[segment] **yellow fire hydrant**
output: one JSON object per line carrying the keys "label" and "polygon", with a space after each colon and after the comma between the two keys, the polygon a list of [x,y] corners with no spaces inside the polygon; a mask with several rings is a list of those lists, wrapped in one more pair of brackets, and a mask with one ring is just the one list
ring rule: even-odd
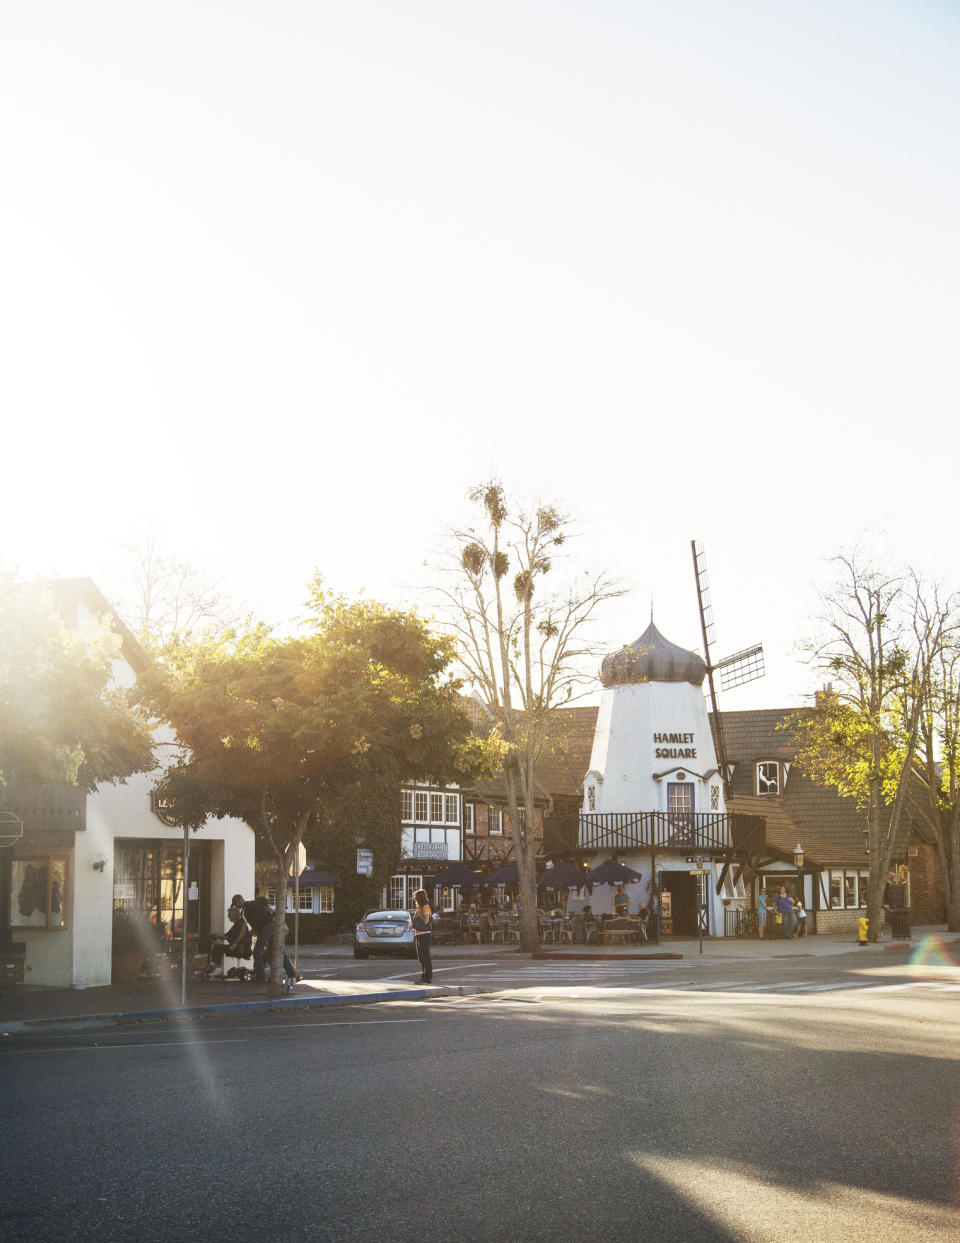
{"label": "yellow fire hydrant", "polygon": [[868,944],[868,926],[869,922],[867,917],[861,917],[857,919],[858,929],[858,945],[864,945]]}

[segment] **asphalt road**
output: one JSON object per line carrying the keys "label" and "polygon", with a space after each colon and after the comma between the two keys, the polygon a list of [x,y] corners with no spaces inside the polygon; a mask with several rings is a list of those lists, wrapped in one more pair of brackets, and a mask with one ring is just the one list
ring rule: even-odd
{"label": "asphalt road", "polygon": [[[721,989],[727,991],[776,991],[801,993],[853,989],[932,987],[949,990],[960,985],[960,972],[948,967],[941,973],[912,965],[906,958],[898,961],[853,953],[820,958],[777,945],[768,957],[751,960],[720,959],[688,953],[680,960],[609,958],[604,961],[569,959],[538,959],[493,953],[488,957],[458,956],[455,949],[434,953],[434,984],[462,988],[464,992],[533,987],[538,983],[560,986],[591,984],[606,987]],[[307,979],[382,980],[395,984],[414,982],[421,973],[415,961],[384,957],[369,960],[318,960],[301,964]]]}
{"label": "asphalt road", "polygon": [[[919,975],[905,965],[843,960],[695,965],[680,963],[449,962],[465,993],[427,1002],[154,1025],[131,1031],[7,1039],[0,1047],[3,1182],[0,1235],[4,1240],[192,1240],[228,1233],[265,1240],[655,1239],[660,1240],[885,1239],[956,1240],[960,1143],[960,981],[949,967]],[[402,962],[338,966],[396,974],[413,966]],[[577,978],[560,978],[553,967],[577,967]]]}

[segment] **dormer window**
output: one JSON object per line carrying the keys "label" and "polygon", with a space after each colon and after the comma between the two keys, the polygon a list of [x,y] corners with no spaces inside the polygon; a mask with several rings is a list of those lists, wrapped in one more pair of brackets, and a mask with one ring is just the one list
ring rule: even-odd
{"label": "dormer window", "polygon": [[781,790],[780,767],[779,762],[775,760],[763,760],[756,763],[756,791],[758,795],[779,795]]}

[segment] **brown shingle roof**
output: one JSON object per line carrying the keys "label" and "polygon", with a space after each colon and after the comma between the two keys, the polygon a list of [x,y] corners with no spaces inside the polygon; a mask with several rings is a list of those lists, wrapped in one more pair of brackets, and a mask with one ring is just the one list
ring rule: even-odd
{"label": "brown shingle roof", "polygon": [[[596,706],[558,708],[551,716],[544,746],[536,767],[536,780],[545,798],[580,798],[582,794],[582,783],[588,769],[598,710]],[[486,735],[494,725],[494,719],[483,704],[475,699],[464,697],[463,706],[477,733]],[[495,801],[505,799],[503,780],[498,777],[483,784],[481,792]]]}
{"label": "brown shingle roof", "polygon": [[803,847],[805,860],[808,864],[843,866],[864,866],[867,860],[862,847],[862,835],[859,851],[825,838],[790,815],[782,800],[765,796],[734,795],[729,801],[728,810],[733,813],[764,816],[766,820],[766,843],[775,851],[791,859],[796,845],[800,843]]}
{"label": "brown shingle roof", "polygon": [[[824,853],[817,862],[865,864],[864,841],[866,817],[852,797],[842,797],[836,790],[816,783],[795,763],[791,764],[784,788],[779,796],[756,796],[755,762],[764,758],[787,760],[796,753],[796,742],[789,723],[804,709],[783,708],[721,713],[727,759],[734,767],[731,803],[746,799],[759,806],[750,814],[767,814],[769,840],[771,827],[781,812],[794,827],[806,850],[808,841],[821,843],[817,848]],[[905,821],[896,847],[903,849],[910,830],[909,822]],[[797,840],[796,835],[789,845],[791,851]],[[811,846],[811,861],[815,857]]]}

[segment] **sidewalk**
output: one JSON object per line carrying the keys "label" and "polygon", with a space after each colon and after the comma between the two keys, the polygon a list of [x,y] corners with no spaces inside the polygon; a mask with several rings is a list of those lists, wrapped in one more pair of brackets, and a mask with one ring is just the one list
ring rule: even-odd
{"label": "sidewalk", "polygon": [[[51,988],[23,985],[0,989],[0,1034],[100,1028],[147,1022],[187,1020],[215,1013],[324,1006],[347,1006],[397,1000],[418,1000],[459,991],[457,986],[421,985],[412,982],[419,970],[412,960],[382,958],[384,977],[410,973],[411,983],[396,980],[357,981],[309,978],[332,963],[353,961],[351,946],[300,946],[297,963],[306,976],[289,997],[267,998],[265,985],[238,981],[188,981],[186,1007],[181,1006],[180,978],[141,981],[130,987],[115,985],[84,989]],[[575,961],[678,959],[689,965],[719,961],[751,961],[846,955],[896,955],[905,961],[915,950],[944,950],[954,962],[960,963],[960,935],[946,932],[943,925],[914,928],[911,941],[885,941],[860,947],[850,933],[787,940],[771,936],[764,939],[704,938],[702,945],[694,938],[668,938],[662,943],[631,947],[567,945],[544,945],[534,958]],[[530,958],[513,947],[482,945],[434,946],[434,963],[444,962]]]}

